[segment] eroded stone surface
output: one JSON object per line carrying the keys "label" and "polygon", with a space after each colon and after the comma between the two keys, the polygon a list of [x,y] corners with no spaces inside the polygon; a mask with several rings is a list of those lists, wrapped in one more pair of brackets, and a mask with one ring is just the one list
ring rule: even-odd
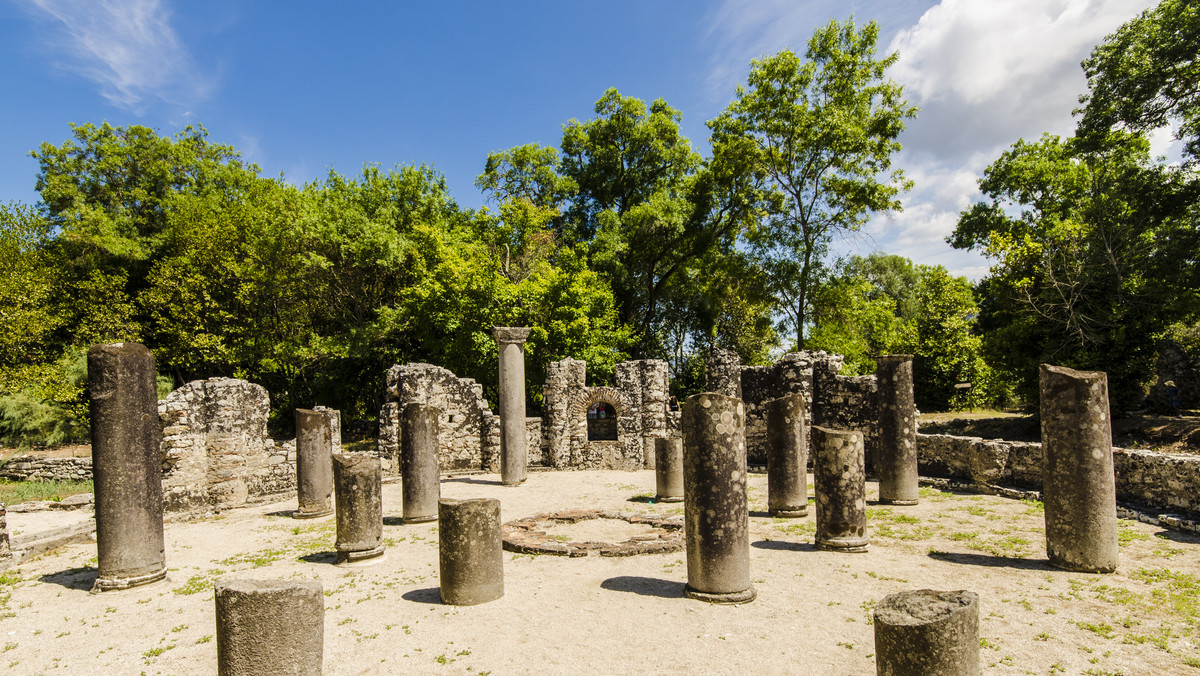
{"label": "eroded stone surface", "polygon": [[1087,572],[1113,572],[1118,564],[1118,534],[1116,510],[1116,496],[1106,373],[1085,372],[1043,364],[1040,371],[1040,405],[1044,466],[1043,475],[1047,552],[1051,563],[1061,568]]}
{"label": "eroded stone surface", "polygon": [[98,563],[98,574],[93,591],[121,589],[161,579],[166,574],[163,523],[162,471],[159,452],[161,433],[158,422],[154,358],[145,346],[135,343],[94,345],[88,352],[89,385]]}
{"label": "eroded stone surface", "polygon": [[741,399],[706,391],[689,397],[683,411],[685,512],[688,582],[684,592],[695,598],[711,602],[747,602],[755,598],[749,572],[748,504],[746,490],[747,473],[744,432],[745,410]]}
{"label": "eroded stone surface", "polygon": [[443,499],[439,501],[439,519],[438,523],[439,545],[440,596],[444,603],[454,605],[476,605],[500,598],[504,595],[503,572],[503,552],[501,536],[500,503],[496,499],[475,498],[462,500]]}
{"label": "eroded stone surface", "polygon": [[891,594],[878,603],[873,611],[877,670],[881,676],[910,676],[916,674],[975,675],[980,673],[979,656],[979,600],[975,593],[968,591],[938,591],[925,589]]}
{"label": "eroded stone surface", "polygon": [[403,433],[400,460],[403,496],[403,517],[406,523],[415,523],[436,520],[438,511],[438,501],[440,497],[440,478],[437,448],[439,436],[439,411],[435,407],[419,403],[410,403],[403,410]]}
{"label": "eroded stone surface", "polygon": [[879,499],[882,504],[911,505],[918,503],[918,480],[917,421],[913,387],[913,355],[886,355],[877,357],[876,379],[878,398],[878,454],[876,469],[879,479]]}
{"label": "eroded stone surface", "polygon": [[382,473],[379,459],[373,455],[359,454],[337,454],[332,457],[335,484],[337,537],[335,545],[339,562],[346,562],[360,555],[369,554],[374,557],[382,553]]}
{"label": "eroded stone surface", "polygon": [[215,587],[218,674],[225,676],[249,674],[287,674],[319,676],[322,672],[324,624],[324,597],[321,583],[317,581],[273,580],[235,580],[217,580]]}
{"label": "eroded stone surface", "polygon": [[808,429],[805,412],[806,405],[802,395],[794,394],[767,402],[768,450],[767,456],[768,478],[768,511],[773,516],[791,517],[806,516],[808,509],[807,491]]}
{"label": "eroded stone surface", "polygon": [[832,551],[865,552],[870,544],[866,533],[866,511],[864,457],[862,433],[854,430],[835,430],[817,426],[812,426],[814,490],[816,501],[816,527],[815,542],[818,547]]}
{"label": "eroded stone surface", "polygon": [[304,409],[296,409],[297,485],[298,509],[293,515],[298,518],[313,518],[328,515],[334,511],[332,495],[334,489],[330,422],[329,417],[320,412]]}

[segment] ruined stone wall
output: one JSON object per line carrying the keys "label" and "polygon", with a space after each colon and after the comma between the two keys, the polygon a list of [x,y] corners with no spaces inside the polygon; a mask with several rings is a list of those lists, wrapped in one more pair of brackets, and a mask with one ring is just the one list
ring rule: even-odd
{"label": "ruined stone wall", "polygon": [[[654,439],[668,435],[669,418],[667,409],[669,381],[666,361],[646,360],[624,362],[616,366],[616,387],[586,387],[586,363],[580,360],[566,359],[548,365],[543,395],[542,444],[544,448],[544,464],[561,469],[639,469],[644,466],[647,452],[653,453]],[[588,440],[587,410],[600,401],[608,404],[616,410],[616,440]]]}
{"label": "ruined stone wall", "polygon": [[12,481],[86,481],[93,479],[91,457],[82,458],[36,458],[25,456],[18,456],[13,458],[0,469],[0,478]]}
{"label": "ruined stone wall", "polygon": [[768,366],[740,367],[740,386],[746,409],[746,433],[747,459],[749,464],[761,465],[766,464],[766,404],[771,400],[793,394],[801,394],[806,404],[806,415],[810,424],[813,398],[813,364],[817,361],[825,361],[836,365],[837,370],[841,369],[842,357],[821,352],[803,351],[785,354],[778,362]]}
{"label": "ruined stone wall", "polygon": [[380,457],[389,461],[389,467],[397,469],[401,430],[399,423],[399,411],[409,403],[422,403],[439,408],[439,465],[442,471],[457,470],[479,470],[498,471],[500,439],[499,418],[490,409],[482,395],[483,387],[472,379],[459,378],[447,369],[433,365],[418,363],[392,366],[388,371],[386,401],[380,412],[380,431],[378,450]]}
{"label": "ruined stone wall", "polygon": [[718,348],[714,348],[709,353],[706,361],[705,384],[705,390],[743,399],[742,382],[742,368],[739,355],[735,351]]}
{"label": "ruined stone wall", "polygon": [[810,425],[863,431],[867,473],[872,474],[875,470],[875,459],[879,452],[878,400],[876,376],[838,376],[843,360],[839,355],[814,360]]}
{"label": "ruined stone wall", "polygon": [[[1042,445],[1036,442],[1019,442],[944,435],[918,434],[918,460],[920,475],[955,479],[986,487],[1009,485],[1037,489],[1042,487]],[[1131,449],[1113,448],[1117,500],[1139,506],[1187,512],[1191,515],[1200,515],[1200,456]]]}
{"label": "ruined stone wall", "polygon": [[525,421],[526,431],[527,464],[531,466],[540,466],[544,465],[542,442],[542,418],[538,417],[526,417]]}
{"label": "ruined stone wall", "polygon": [[285,491],[295,487],[295,457],[286,448],[277,446],[267,435],[266,426],[270,400],[264,387],[236,379],[215,378],[187,383],[159,402],[159,414],[163,432],[162,445],[165,508],[171,511],[208,507],[223,508],[244,504],[250,497]]}

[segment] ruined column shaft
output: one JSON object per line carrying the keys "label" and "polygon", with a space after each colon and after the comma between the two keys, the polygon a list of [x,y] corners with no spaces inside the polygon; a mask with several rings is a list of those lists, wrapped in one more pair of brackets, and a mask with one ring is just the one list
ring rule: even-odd
{"label": "ruined column shaft", "polygon": [[774,517],[801,517],[807,515],[808,508],[807,485],[807,426],[805,416],[805,403],[802,395],[794,394],[767,402],[767,421],[768,511]]}
{"label": "ruined column shaft", "polygon": [[440,497],[440,475],[438,459],[439,411],[436,407],[419,403],[405,405],[402,417],[403,432],[402,436],[401,463],[403,502],[403,517],[405,523],[418,523],[436,520],[438,515],[438,501]]}
{"label": "ruined column shaft", "polygon": [[834,430],[814,425],[811,429],[813,452],[814,488],[816,499],[816,525],[815,544],[822,549],[847,552],[866,552],[870,541],[866,534],[866,516],[864,450],[862,433],[854,430]]}
{"label": "ruined column shaft", "polygon": [[225,676],[288,674],[318,676],[322,673],[324,616],[324,597],[320,581],[268,580],[218,580],[215,585],[216,629],[218,675]]}
{"label": "ruined column shaft", "polygon": [[297,408],[295,416],[296,422],[296,458],[298,509],[292,514],[296,518],[317,518],[333,513],[333,474],[330,419],[323,412]]}
{"label": "ruined column shaft", "polygon": [[976,676],[980,674],[979,651],[979,600],[975,593],[968,591],[953,591],[916,590],[890,594],[873,609],[876,662],[878,676],[907,676],[919,674],[936,674],[940,676]]}
{"label": "ruined column shaft", "polygon": [[337,535],[335,545],[339,564],[352,564],[369,560],[377,560],[384,552],[382,541],[382,467],[379,459],[373,456],[336,454],[332,457],[335,483]]}
{"label": "ruined column shaft", "polygon": [[661,502],[678,502],[683,501],[685,495],[683,461],[683,440],[677,437],[655,438],[655,447],[656,499]]}
{"label": "ruined column shaft", "polygon": [[744,404],[740,399],[713,392],[706,392],[689,397],[682,418],[684,467],[685,519],[688,577],[685,593],[692,598],[715,603],[742,603],[752,601],[756,593],[750,581],[746,451],[744,435],[745,415]]}
{"label": "ruined column shaft", "polygon": [[503,557],[499,500],[486,498],[475,498],[462,500],[442,499],[439,503],[439,574],[441,599],[445,604],[460,605],[476,605],[500,598],[504,595],[503,572]]}
{"label": "ruined column shaft", "polygon": [[1043,457],[1043,493],[1048,558],[1053,565],[1069,570],[1088,572],[1113,572],[1118,566],[1118,535],[1115,482],[1106,373],[1085,372],[1044,364],[1040,368],[1040,405]]}
{"label": "ruined column shaft", "polygon": [[517,485],[525,481],[527,468],[527,445],[525,421],[525,375],[523,345],[530,333],[530,328],[506,327],[494,327],[493,334],[499,349],[499,400],[498,405],[501,428],[501,469],[502,483],[506,485]]}
{"label": "ruined column shaft", "polygon": [[876,468],[879,478],[879,499],[881,503],[895,505],[916,505],[919,499],[918,459],[916,441],[917,428],[913,386],[913,355],[887,355],[877,357],[877,379],[879,403],[879,456],[876,460]]}
{"label": "ruined column shaft", "polygon": [[93,591],[122,589],[162,579],[166,575],[163,523],[161,432],[157,408],[154,357],[145,346],[135,343],[93,345],[88,354],[91,429],[98,559],[98,574]]}

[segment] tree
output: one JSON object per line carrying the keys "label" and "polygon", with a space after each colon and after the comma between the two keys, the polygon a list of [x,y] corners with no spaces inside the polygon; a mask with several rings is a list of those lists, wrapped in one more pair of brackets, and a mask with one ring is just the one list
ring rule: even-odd
{"label": "tree", "polygon": [[[917,341],[914,358],[914,391],[918,407],[927,410],[944,410],[969,403],[981,403],[991,398],[991,374],[982,357],[981,337],[973,330],[978,310],[970,284],[965,277],[952,277],[944,267],[919,265],[920,280],[916,289],[917,314],[916,327]],[[970,393],[959,398],[955,385],[961,382],[971,383]]]}
{"label": "tree", "polygon": [[1149,9],[1105,38],[1082,64],[1088,78],[1089,92],[1080,97],[1082,115],[1077,134],[1092,152],[1104,145],[1109,133],[1119,127],[1143,133],[1177,123],[1176,138],[1184,140],[1184,155],[1193,163],[1200,161],[1200,5],[1191,0],[1163,0],[1156,6]]}
{"label": "tree", "polygon": [[996,262],[981,288],[987,292],[981,321],[991,336],[987,342],[998,366],[1013,373],[1027,398],[1036,396],[1037,363],[1047,362],[1108,372],[1111,394],[1119,407],[1134,403],[1153,365],[1155,337],[1172,321],[1196,315],[1199,285],[1196,276],[1197,216],[1186,191],[1181,173],[1150,163],[1148,143],[1140,136],[1114,131],[1097,151],[1090,143],[1044,135],[1037,143],[1017,142],[986,170],[979,188],[991,201],[977,203],[965,211],[948,241],[957,248],[975,248]]}
{"label": "tree", "polygon": [[891,171],[891,156],[901,148],[897,140],[905,121],[917,113],[903,98],[902,86],[885,77],[885,70],[897,60],[897,53],[876,59],[878,27],[873,21],[858,31],[851,19],[844,24],[833,21],[814,32],[803,61],[788,49],[752,64],[747,87],[737,89],[737,98],[722,115],[710,122],[715,156],[739,156],[759,193],[758,206],[765,214],[751,242],[771,278],[779,306],[795,334],[797,348],[803,348],[816,274],[832,236],[858,230],[873,212],[901,209],[897,194],[910,186],[900,170]]}

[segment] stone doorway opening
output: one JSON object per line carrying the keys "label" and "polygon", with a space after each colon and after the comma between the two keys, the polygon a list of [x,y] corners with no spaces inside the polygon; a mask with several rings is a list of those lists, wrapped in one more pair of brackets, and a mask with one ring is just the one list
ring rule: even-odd
{"label": "stone doorway opening", "polygon": [[617,411],[614,404],[604,401],[598,401],[587,409],[587,441],[614,441],[618,440]]}

